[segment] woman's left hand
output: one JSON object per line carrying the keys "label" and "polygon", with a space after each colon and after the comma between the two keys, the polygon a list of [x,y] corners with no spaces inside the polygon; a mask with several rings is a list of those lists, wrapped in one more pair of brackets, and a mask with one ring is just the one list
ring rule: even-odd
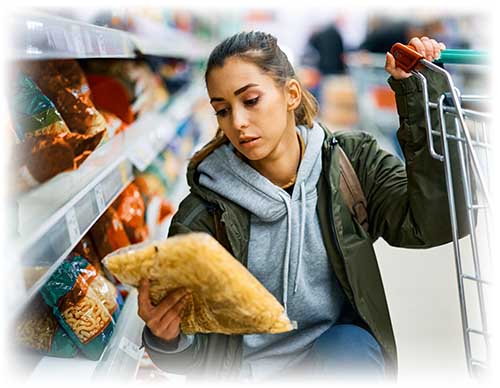
{"label": "woman's left hand", "polygon": [[[408,44],[412,48],[419,53],[424,56],[425,59],[432,61],[439,58],[442,50],[443,50],[447,47],[442,43],[424,36],[420,38],[415,37],[410,40]],[[391,53],[387,52],[386,57],[385,69],[393,78],[398,79],[402,79],[410,77],[411,73],[406,72],[396,66],[395,59]]]}

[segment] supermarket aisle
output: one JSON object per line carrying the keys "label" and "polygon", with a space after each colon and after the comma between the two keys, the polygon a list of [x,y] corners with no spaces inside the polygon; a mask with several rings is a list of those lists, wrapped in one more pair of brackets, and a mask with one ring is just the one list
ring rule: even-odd
{"label": "supermarket aisle", "polygon": [[[19,261],[9,261],[8,305],[12,313],[13,346],[24,349],[8,360],[19,367],[22,380],[53,382],[76,376],[80,382],[97,382],[107,378],[144,385],[152,382],[183,383],[184,377],[165,374],[154,365],[141,346],[143,322],[137,315],[137,290],[118,282],[100,263],[111,252],[134,244],[164,238],[180,201],[189,193],[185,175],[188,158],[212,137],[218,122],[206,96],[203,74],[206,58],[216,41],[248,26],[290,33],[282,35],[285,41],[314,29],[310,19],[294,31],[279,23],[299,23],[303,15],[282,19],[272,12],[211,15],[143,9],[135,14],[108,12],[83,20],[59,18],[39,11],[16,14],[13,23],[16,33],[13,68],[16,72],[12,112],[6,133],[13,151],[9,199],[11,249]],[[421,378],[466,379],[467,375],[453,248],[451,244],[427,250],[394,249],[380,239],[375,245],[399,351],[400,382]],[[388,85],[382,57],[370,54],[347,59],[349,74],[325,77],[317,95],[324,104],[319,117],[333,129],[366,130],[378,139],[380,145],[402,158],[393,133],[399,123],[393,94]],[[343,32],[368,19],[366,15],[341,26]],[[65,10],[59,15],[78,16],[78,11]],[[472,327],[481,327],[475,314]],[[475,78],[464,72],[463,79]],[[468,263],[467,273],[474,273]]]}

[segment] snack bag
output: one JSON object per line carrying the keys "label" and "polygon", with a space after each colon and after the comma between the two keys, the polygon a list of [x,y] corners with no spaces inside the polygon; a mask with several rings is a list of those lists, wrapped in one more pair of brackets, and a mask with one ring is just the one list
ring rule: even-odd
{"label": "snack bag", "polygon": [[42,92],[32,79],[22,72],[16,72],[13,84],[12,100],[10,105],[13,119],[13,126],[18,138],[21,143],[26,137],[42,135],[55,135],[70,131],[52,101],[46,96]]}
{"label": "snack bag", "polygon": [[143,198],[137,186],[133,183],[129,184],[112,205],[116,209],[117,214],[125,229],[128,237],[131,243],[136,243],[144,241],[148,238],[148,230],[145,224],[145,206]]}
{"label": "snack bag", "polygon": [[113,207],[109,207],[106,211],[99,219],[94,226],[90,229],[90,233],[98,254],[101,259],[114,250],[130,245],[130,241],[123,225],[116,211]]}
{"label": "snack bag", "polygon": [[95,107],[91,99],[90,89],[84,73],[76,60],[51,60],[42,62],[38,61],[28,62],[22,65],[23,71],[28,73],[46,96],[54,103],[69,128],[71,132],[87,135],[94,135],[106,129],[106,122],[102,116]]}
{"label": "snack bag", "polygon": [[108,308],[114,308],[107,297],[103,297],[99,284],[92,286],[97,276],[96,270],[82,257],[76,256],[66,261],[60,265],[41,289],[41,294],[46,304],[50,306],[54,315],[61,326],[86,357],[92,360],[99,360],[114,331],[115,321]]}

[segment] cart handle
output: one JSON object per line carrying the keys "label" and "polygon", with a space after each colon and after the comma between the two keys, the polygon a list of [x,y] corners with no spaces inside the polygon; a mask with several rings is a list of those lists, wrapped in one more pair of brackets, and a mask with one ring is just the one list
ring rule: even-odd
{"label": "cart handle", "polygon": [[395,43],[391,48],[390,52],[394,56],[397,66],[406,72],[412,71],[424,56],[419,53],[409,46],[401,43]]}
{"label": "cart handle", "polygon": [[[434,61],[438,63],[463,64],[488,64],[489,58],[487,51],[456,49],[446,49],[441,52],[440,58]],[[413,49],[412,46],[406,45],[399,43],[395,43],[391,48],[390,52],[395,58],[397,66],[407,72],[412,71],[424,56]]]}

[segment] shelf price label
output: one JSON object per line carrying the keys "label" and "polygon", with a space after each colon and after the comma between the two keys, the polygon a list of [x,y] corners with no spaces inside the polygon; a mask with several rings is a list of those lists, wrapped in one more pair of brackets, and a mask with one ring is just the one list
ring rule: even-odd
{"label": "shelf price label", "polygon": [[137,345],[124,336],[125,337],[122,337],[120,341],[119,348],[121,350],[131,357],[135,360],[139,361],[142,357],[144,352],[144,348],[141,348]]}
{"label": "shelf price label", "polygon": [[66,212],[65,216],[66,222],[66,226],[68,231],[69,237],[71,244],[76,244],[80,240],[81,234],[75,209],[72,207]]}
{"label": "shelf price label", "polygon": [[97,184],[94,189],[95,199],[97,204],[98,210],[101,214],[106,208],[106,201],[105,201],[103,189],[101,184]]}

